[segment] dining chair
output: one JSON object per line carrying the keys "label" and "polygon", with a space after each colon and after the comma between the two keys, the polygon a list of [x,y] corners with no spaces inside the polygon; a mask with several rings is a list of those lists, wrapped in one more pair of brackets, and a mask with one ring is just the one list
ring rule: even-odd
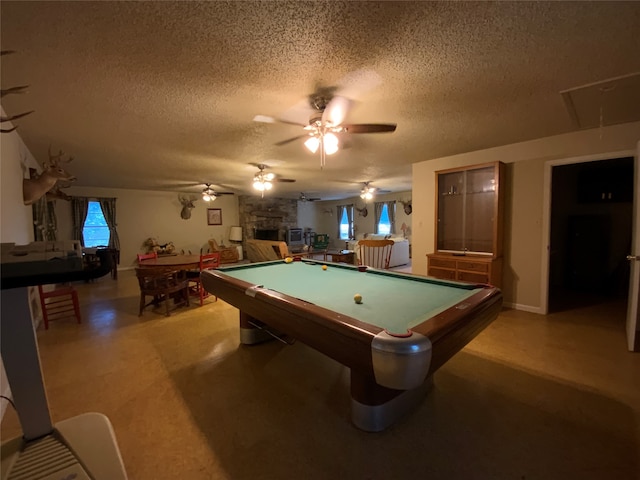
{"label": "dining chair", "polygon": [[[170,316],[170,301],[174,300],[176,305],[185,304],[189,307],[189,282],[185,271],[157,268],[141,268],[139,267],[135,269],[139,284],[140,290],[140,299],[139,316],[142,315],[144,308],[151,305],[158,306],[164,301],[165,306],[165,315]],[[146,303],[146,297],[152,297],[152,300]]]}
{"label": "dining chair", "polygon": [[389,269],[392,250],[394,244],[394,240],[383,240],[363,239],[358,241],[359,255],[358,254],[359,265],[364,265],[375,268],[384,269]]}
{"label": "dining chair", "polygon": [[153,253],[143,254],[137,254],[137,260],[140,265],[140,263],[141,261],[149,259],[155,259],[158,257],[157,252],[151,252]]}
{"label": "dining chair", "polygon": [[42,285],[38,285],[38,290],[40,298],[40,303],[43,316],[43,320],[45,329],[49,329],[49,321],[56,320],[62,318],[73,316],[77,319],[77,323],[81,324],[81,317],[77,292],[73,286],[69,285],[58,286],[50,291],[44,291]]}
{"label": "dining chair", "polygon": [[[202,306],[205,298],[213,294],[211,294],[203,288],[200,275],[202,271],[217,268],[220,266],[220,261],[221,253],[219,252],[200,254],[199,269],[197,270],[187,271],[187,276],[190,284],[190,290],[194,295],[199,296],[200,306]],[[217,297],[214,295],[215,301],[217,301]]]}

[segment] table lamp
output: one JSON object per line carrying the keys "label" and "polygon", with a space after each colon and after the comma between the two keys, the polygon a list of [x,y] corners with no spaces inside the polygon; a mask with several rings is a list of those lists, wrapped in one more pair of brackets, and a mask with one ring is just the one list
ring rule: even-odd
{"label": "table lamp", "polygon": [[[230,229],[229,240],[232,242],[242,242],[242,227],[238,226],[232,226]],[[234,243],[238,251],[238,261],[243,260],[243,251],[241,243]]]}
{"label": "table lamp", "polygon": [[238,242],[242,242],[242,227],[238,226],[232,226],[230,229],[229,240],[232,241]]}

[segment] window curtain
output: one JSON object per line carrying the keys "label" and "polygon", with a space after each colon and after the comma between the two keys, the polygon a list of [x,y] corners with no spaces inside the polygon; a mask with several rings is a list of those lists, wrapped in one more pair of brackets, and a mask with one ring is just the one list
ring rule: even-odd
{"label": "window curtain", "polygon": [[379,233],[379,225],[383,208],[384,203],[386,202],[375,202],[374,205],[374,233],[377,234]]}
{"label": "window curtain", "polygon": [[389,201],[387,202],[375,202],[374,207],[374,233],[379,234],[379,225],[384,205],[386,205],[390,224],[390,234],[395,235],[396,231],[396,201]]}
{"label": "window curtain", "polygon": [[110,233],[109,248],[119,250],[120,246],[119,239],[116,227],[117,227],[116,218],[116,198],[102,198],[98,199]]}
{"label": "window curtain", "polygon": [[54,202],[46,200],[46,195],[44,195],[33,204],[32,212],[34,228],[34,237],[35,241],[57,241],[57,219],[55,211],[55,206]]}
{"label": "window curtain", "polygon": [[347,205],[337,205],[337,231],[338,233],[336,238],[340,239],[340,230],[341,220],[346,210],[348,225],[348,239],[354,239],[353,220],[353,207],[352,203]]}
{"label": "window curtain", "polygon": [[389,201],[387,202],[386,202],[388,210],[388,214],[390,223],[390,234],[395,235],[396,233],[396,201]]}
{"label": "window curtain", "polygon": [[72,232],[73,240],[79,240],[82,246],[84,247],[83,229],[88,211],[88,199],[84,197],[72,197],[71,201],[72,219]]}
{"label": "window curtain", "polygon": [[336,238],[338,239],[342,238],[340,236],[341,232],[340,229],[342,216],[343,216],[346,205],[339,205],[335,208],[337,208],[337,217],[336,221],[337,225],[336,226],[337,230],[337,234]]}

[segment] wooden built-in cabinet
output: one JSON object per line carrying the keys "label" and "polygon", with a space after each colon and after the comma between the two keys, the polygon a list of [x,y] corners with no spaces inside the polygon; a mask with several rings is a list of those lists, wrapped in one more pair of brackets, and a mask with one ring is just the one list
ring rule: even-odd
{"label": "wooden built-in cabinet", "polygon": [[504,164],[499,162],[450,169],[436,172],[436,193],[435,206],[436,214],[435,237],[436,252],[428,255],[428,275],[438,278],[489,284],[500,287],[502,282],[502,251],[504,196]]}

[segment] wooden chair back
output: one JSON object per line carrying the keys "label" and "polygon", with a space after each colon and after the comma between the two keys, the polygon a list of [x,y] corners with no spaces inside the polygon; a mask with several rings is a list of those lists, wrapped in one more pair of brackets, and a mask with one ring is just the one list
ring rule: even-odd
{"label": "wooden chair back", "polygon": [[364,239],[358,241],[359,255],[359,264],[381,269],[388,269],[390,263],[391,255],[394,244],[394,240],[380,240]]}
{"label": "wooden chair back", "polygon": [[200,254],[199,270],[201,271],[209,269],[216,268],[220,266],[220,256],[221,256],[220,252],[214,252],[212,253]]}
{"label": "wooden chair back", "polygon": [[38,289],[45,330],[49,328],[49,321],[71,316],[76,316],[77,323],[81,323],[81,317],[77,292],[74,287],[70,285],[58,286],[50,291],[44,291],[42,285],[38,285]]}
{"label": "wooden chair back", "polygon": [[151,252],[153,253],[143,254],[137,254],[137,259],[138,263],[139,263],[144,260],[151,259],[155,259],[158,257],[157,252]]}
{"label": "wooden chair back", "polygon": [[[178,270],[158,268],[151,268],[137,267],[136,274],[141,292],[139,315],[141,317],[144,308],[152,304],[158,306],[161,302],[165,302],[165,315],[169,316],[170,312],[169,308],[170,300],[175,299],[177,302],[182,296],[181,303],[189,304],[189,298],[188,279],[185,270]],[[153,298],[149,303],[145,303],[147,295]]]}
{"label": "wooden chair back", "polygon": [[[201,307],[204,303],[204,299],[211,295],[203,287],[201,282],[200,273],[205,270],[217,268],[220,266],[221,252],[208,253],[200,255],[199,267],[197,271],[188,271],[187,276],[190,284],[190,290],[194,296],[198,296]],[[218,298],[214,296],[216,302]]]}

